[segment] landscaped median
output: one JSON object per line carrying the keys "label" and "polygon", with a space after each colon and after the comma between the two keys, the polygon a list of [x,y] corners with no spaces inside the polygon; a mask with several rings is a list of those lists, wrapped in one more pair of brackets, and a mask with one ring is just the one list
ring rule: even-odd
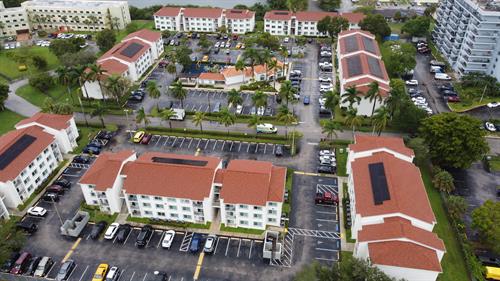
{"label": "landscaped median", "polygon": [[181,222],[177,221],[163,220],[146,218],[132,217],[130,214],[127,218],[127,221],[132,222],[143,224],[155,225],[160,226],[165,226],[186,229],[184,228],[201,229],[209,229],[211,224],[210,222],[209,222],[205,224],[195,223]]}
{"label": "landscaped median", "polygon": [[98,206],[92,206],[88,205],[83,201],[80,206],[80,211],[84,211],[89,213],[90,217],[89,221],[92,222],[96,223],[101,221],[105,221],[108,225],[112,223],[117,219],[118,213],[110,214],[105,213],[100,211]]}
{"label": "landscaped median", "polygon": [[238,227],[229,227],[222,223],[220,226],[220,231],[223,232],[228,232],[241,233],[253,235],[261,235],[263,234],[265,230],[254,229]]}
{"label": "landscaped median", "polygon": [[335,149],[337,168],[337,175],[340,176],[347,176],[346,168],[347,162],[348,153],[347,150],[347,146],[353,142],[349,140],[335,139],[337,140],[324,140],[320,141],[319,146],[320,149]]}
{"label": "landscaped median", "polygon": [[489,97],[485,97],[480,101],[474,101],[467,103],[466,102],[448,103],[448,106],[452,111],[460,113],[466,112],[471,110],[485,106],[489,103],[494,102],[499,102],[500,98],[496,97],[496,98]]}

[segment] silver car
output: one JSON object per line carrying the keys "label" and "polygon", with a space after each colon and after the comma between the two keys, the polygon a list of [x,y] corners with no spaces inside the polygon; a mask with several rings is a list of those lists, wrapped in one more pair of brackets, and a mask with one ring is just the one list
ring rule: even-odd
{"label": "silver car", "polygon": [[53,258],[47,257],[46,256],[42,258],[37,267],[34,274],[35,277],[45,277],[52,267],[54,263],[55,262],[51,259]]}

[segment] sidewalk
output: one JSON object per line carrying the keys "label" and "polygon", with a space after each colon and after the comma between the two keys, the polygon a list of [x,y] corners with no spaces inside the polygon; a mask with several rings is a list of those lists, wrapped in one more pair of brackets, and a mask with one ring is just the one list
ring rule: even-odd
{"label": "sidewalk", "polygon": [[338,182],[339,190],[338,194],[339,200],[339,218],[341,243],[341,247],[342,251],[348,251],[352,252],[354,249],[354,243],[348,243],[346,239],[346,231],[344,225],[342,224],[343,218],[343,200],[342,200],[344,196],[343,191],[343,183],[347,181],[347,177],[338,177]]}

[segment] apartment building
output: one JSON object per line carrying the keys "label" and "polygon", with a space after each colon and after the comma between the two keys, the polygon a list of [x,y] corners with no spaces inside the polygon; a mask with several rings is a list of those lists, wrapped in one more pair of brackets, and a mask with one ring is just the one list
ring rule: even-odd
{"label": "apartment building", "polygon": [[211,85],[213,86],[218,85],[233,86],[231,85],[244,84],[253,81],[270,81],[276,78],[282,77],[284,75],[283,70],[283,63],[277,60],[277,66],[273,69],[268,69],[265,64],[261,64],[253,66],[253,73],[251,67],[247,67],[243,70],[238,70],[233,66],[228,66],[224,68],[218,73],[206,72],[200,73],[197,80],[198,84],[203,85]]}
{"label": "apartment building", "polygon": [[354,144],[350,144],[347,164],[348,178],[348,191],[351,209],[352,225],[351,231],[352,238],[356,239],[353,256],[367,260],[393,278],[414,281],[435,280],[442,271],[440,262],[446,251],[442,240],[432,231],[436,223],[436,219],[431,208],[419,170],[412,162],[415,153],[405,146],[402,138],[392,137],[380,137],[364,135],[356,135]]}
{"label": "apartment building", "polygon": [[255,27],[255,13],[248,10],[232,9],[210,8],[195,8],[167,7],[163,7],[154,14],[155,26],[158,30],[205,32],[217,32],[223,25],[229,33],[238,34],[242,34],[253,31]]}
{"label": "apartment building", "polygon": [[[357,109],[357,115],[371,116],[373,109],[377,110],[383,105],[390,94],[389,77],[385,68],[385,65],[382,59],[379,47],[374,35],[366,31],[358,30],[349,30],[339,33],[337,44],[337,57],[339,61],[338,69],[340,81],[340,92],[341,96],[345,93],[348,88],[355,87],[361,99],[359,103],[352,104],[353,107]],[[375,82],[378,83],[381,100],[375,100],[375,108],[373,106],[373,100],[366,98],[366,94],[369,90],[370,84]],[[350,106],[345,96],[341,101],[341,106],[346,107]]]}
{"label": "apartment building", "polygon": [[437,47],[451,66],[454,71],[461,75],[473,72],[478,72],[487,74],[497,78],[500,82],[500,2],[491,0],[486,1],[466,0],[442,0],[436,14],[436,24],[432,34],[433,39]]}
{"label": "apartment building", "polygon": [[[103,79],[109,76],[114,75],[121,76],[133,82],[138,81],[148,68],[152,66],[160,57],[164,50],[164,46],[160,32],[152,31],[147,29],[143,29],[130,34],[99,58],[98,57],[97,63],[104,71]],[[84,95],[96,99],[101,99],[108,98],[103,90],[99,81],[88,81],[81,88]]]}
{"label": "apartment building", "polygon": [[84,0],[77,1],[63,0],[29,0],[21,3],[21,7],[28,13],[33,29],[44,29],[64,31],[74,30],[77,31],[98,31],[106,28],[123,29],[131,22],[128,3],[127,1],[116,1],[108,0],[104,1]]}
{"label": "apartment building", "polygon": [[30,28],[27,11],[21,7],[5,8],[3,1],[0,1],[0,23],[3,27],[0,30],[0,36],[13,36],[19,33],[25,33],[29,32]]}
{"label": "apartment building", "polygon": [[331,17],[341,16],[348,20],[350,25],[349,29],[359,29],[359,23],[365,16],[361,13],[347,13],[325,12],[320,12],[304,11],[295,13],[290,11],[277,10],[267,11],[264,17],[264,31],[269,33],[272,35],[280,35],[284,36],[288,35],[305,36],[327,36],[327,34],[321,33],[317,30],[317,23],[322,19],[328,16]]}
{"label": "apartment building", "polygon": [[[243,160],[232,160],[226,170],[222,168],[222,162],[219,158],[151,152],[147,152],[137,157],[133,151],[124,151],[116,153],[103,153],[81,179],[80,184],[87,204],[99,206],[102,211],[111,213],[119,212],[124,205],[131,216],[196,223],[204,223],[211,222],[218,209],[222,220],[220,221],[230,226],[240,226],[250,228],[264,229],[268,225],[280,226],[281,208],[283,201],[286,172],[286,168],[276,167],[267,162]],[[245,187],[240,185],[245,181]]]}

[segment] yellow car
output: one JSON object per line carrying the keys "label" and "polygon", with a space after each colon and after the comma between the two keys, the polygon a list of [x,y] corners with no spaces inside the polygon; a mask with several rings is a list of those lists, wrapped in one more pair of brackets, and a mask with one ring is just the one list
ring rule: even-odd
{"label": "yellow car", "polygon": [[206,54],[204,57],[203,55],[202,62],[208,62],[209,58],[208,54],[207,56]]}
{"label": "yellow car", "polygon": [[107,264],[100,264],[97,269],[93,277],[92,281],[104,281],[109,268],[109,265]]}
{"label": "yellow car", "polygon": [[241,43],[237,43],[237,45],[235,47],[236,49],[240,49],[241,45]]}
{"label": "yellow car", "polygon": [[144,131],[139,131],[137,132],[136,132],[133,138],[133,142],[136,143],[142,142],[141,141],[143,137],[144,137],[145,133]]}

